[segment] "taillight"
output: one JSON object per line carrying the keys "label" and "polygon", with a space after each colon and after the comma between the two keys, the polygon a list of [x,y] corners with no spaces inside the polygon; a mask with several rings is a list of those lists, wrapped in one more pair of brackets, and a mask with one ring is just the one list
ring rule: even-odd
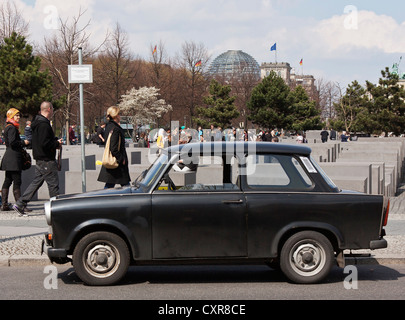
{"label": "taillight", "polygon": [[390,205],[390,201],[388,198],[386,209],[385,207],[384,217],[383,226],[386,226],[388,221],[389,209]]}

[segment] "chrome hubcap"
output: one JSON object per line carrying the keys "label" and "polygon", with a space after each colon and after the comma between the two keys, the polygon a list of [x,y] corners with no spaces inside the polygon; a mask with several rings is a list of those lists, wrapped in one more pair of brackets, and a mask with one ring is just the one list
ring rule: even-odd
{"label": "chrome hubcap", "polygon": [[97,277],[105,277],[109,276],[116,271],[119,265],[120,258],[118,252],[115,247],[108,244],[98,244],[89,250],[87,254],[86,261],[86,266],[89,271],[90,272]]}
{"label": "chrome hubcap", "polygon": [[304,244],[299,244],[294,247],[291,252],[291,258],[290,262],[293,269],[298,273],[302,275],[309,276],[313,275],[319,272],[325,264],[325,253],[322,247],[319,246],[315,243],[302,243]]}

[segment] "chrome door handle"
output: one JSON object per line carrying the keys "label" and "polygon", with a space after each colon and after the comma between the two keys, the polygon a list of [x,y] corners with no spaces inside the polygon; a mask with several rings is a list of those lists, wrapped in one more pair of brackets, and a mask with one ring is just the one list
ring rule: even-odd
{"label": "chrome door handle", "polygon": [[243,200],[241,199],[237,199],[239,200],[223,200],[222,202],[225,204],[242,204],[243,202]]}

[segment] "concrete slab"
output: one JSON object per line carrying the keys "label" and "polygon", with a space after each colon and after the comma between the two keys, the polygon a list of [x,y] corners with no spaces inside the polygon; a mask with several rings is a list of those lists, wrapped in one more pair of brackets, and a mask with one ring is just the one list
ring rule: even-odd
{"label": "concrete slab", "polygon": [[[361,162],[363,163],[355,162],[339,162],[341,163],[333,162],[327,162],[325,163],[318,163],[321,167],[329,177],[337,177],[337,178],[345,176],[349,176],[353,178],[359,178],[362,182],[366,177],[368,182],[366,186],[366,190],[360,191],[371,194],[373,187],[373,183],[372,165],[367,163]],[[363,187],[360,188],[363,189]]]}
{"label": "concrete slab", "polygon": [[363,178],[347,176],[329,176],[332,180],[340,189],[358,191],[358,192],[367,193],[368,185],[368,180],[367,178]]}

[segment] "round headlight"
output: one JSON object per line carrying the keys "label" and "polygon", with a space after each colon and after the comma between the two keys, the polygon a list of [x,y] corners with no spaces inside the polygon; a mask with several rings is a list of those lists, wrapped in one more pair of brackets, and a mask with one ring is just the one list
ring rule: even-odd
{"label": "round headlight", "polygon": [[44,207],[45,215],[47,224],[50,225],[51,225],[51,201],[47,201],[49,202],[45,202]]}

